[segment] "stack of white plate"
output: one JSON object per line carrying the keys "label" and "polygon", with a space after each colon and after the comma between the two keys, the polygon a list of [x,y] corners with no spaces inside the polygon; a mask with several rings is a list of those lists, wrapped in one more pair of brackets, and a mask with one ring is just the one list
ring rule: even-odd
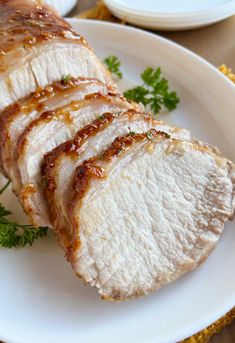
{"label": "stack of white plate", "polygon": [[78,0],[45,0],[46,3],[53,7],[58,11],[61,16],[63,16],[67,14],[72,10],[75,5],[77,1]]}
{"label": "stack of white plate", "polygon": [[146,28],[168,30],[179,30],[190,29],[205,26],[222,20],[235,14],[235,0],[155,0],[104,0],[106,5],[115,16],[127,22]]}

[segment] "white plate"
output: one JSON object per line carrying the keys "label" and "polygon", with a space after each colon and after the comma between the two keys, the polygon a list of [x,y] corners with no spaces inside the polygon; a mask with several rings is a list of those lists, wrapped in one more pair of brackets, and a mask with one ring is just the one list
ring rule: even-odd
{"label": "white plate", "polygon": [[235,0],[209,0],[189,1],[185,0],[177,1],[173,0],[159,1],[152,0],[146,1],[138,0],[134,1],[128,0],[103,0],[112,13],[119,18],[126,21],[139,26],[153,29],[176,30],[190,29],[207,25],[220,21],[234,14],[235,12]]}
{"label": "white plate", "polygon": [[53,7],[58,11],[61,16],[64,16],[70,12],[73,8],[77,2],[77,0],[45,0],[46,3]]}
{"label": "white plate", "polygon": [[[1,277],[0,290],[0,339],[13,343],[62,343],[66,342],[97,343],[163,343],[175,342],[190,335],[212,323],[235,305],[235,251],[234,247],[235,237],[235,222],[227,224],[223,235],[217,247],[210,257],[200,268],[161,290],[147,297],[124,303],[110,303],[102,301],[94,289],[84,286],[79,279],[75,276],[52,235],[35,243],[32,247],[8,250],[0,249],[0,273]],[[235,124],[234,110],[235,106],[235,86],[213,67],[202,59],[177,45],[155,35],[131,28],[102,22],[75,19],[70,21],[77,30],[86,36],[101,58],[113,53],[121,58],[125,79],[120,86],[124,88],[140,82],[138,75],[147,66],[161,66],[164,73],[170,81],[170,86],[178,92],[181,102],[177,110],[162,117],[168,122],[191,129],[195,136],[218,146],[227,157],[235,160],[235,144],[234,140]],[[22,217],[19,206],[11,193],[7,191],[0,199],[15,212],[17,221]]]}

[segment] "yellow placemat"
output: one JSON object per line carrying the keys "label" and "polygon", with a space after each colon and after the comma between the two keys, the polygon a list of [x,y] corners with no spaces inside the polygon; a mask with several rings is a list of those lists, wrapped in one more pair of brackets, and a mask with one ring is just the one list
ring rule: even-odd
{"label": "yellow placemat", "polygon": [[230,67],[229,69],[226,65],[222,64],[218,69],[225,75],[233,82],[235,83],[235,75],[232,71]]}
{"label": "yellow placemat", "polygon": [[[224,316],[208,327],[200,332],[191,337],[188,338],[180,343],[204,343],[208,342],[213,335],[220,332],[223,328],[231,323],[235,318],[235,308],[234,308]],[[96,6],[93,8],[80,14],[78,17],[86,19],[94,19],[106,21],[117,22],[122,22],[118,18],[114,17],[103,3],[102,1],[98,1]],[[235,83],[235,74],[233,74],[232,70],[223,64],[218,68],[218,69],[232,81]],[[125,24],[124,22],[121,23]]]}

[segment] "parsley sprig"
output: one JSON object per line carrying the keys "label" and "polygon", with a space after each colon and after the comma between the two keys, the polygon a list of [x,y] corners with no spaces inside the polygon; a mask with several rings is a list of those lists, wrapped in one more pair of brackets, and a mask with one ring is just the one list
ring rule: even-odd
{"label": "parsley sprig", "polygon": [[66,84],[72,79],[72,78],[71,74],[67,74],[69,75],[62,75],[61,82],[61,83]]}
{"label": "parsley sprig", "polygon": [[107,68],[112,74],[117,76],[120,80],[122,78],[122,74],[120,70],[121,63],[118,57],[114,55],[109,55],[111,56],[106,57],[103,62],[106,64]]}
{"label": "parsley sprig", "polygon": [[[168,81],[162,76],[162,72],[160,66],[156,69],[150,68],[152,67],[147,67],[140,76],[143,82],[142,85],[135,87],[124,92],[124,96],[128,99],[142,104],[146,107],[150,108],[154,114],[158,114],[162,108],[166,108],[169,112],[175,109],[180,100],[175,91],[170,91]],[[108,69],[112,74],[117,76],[118,78],[122,78],[122,74],[120,70],[121,63],[118,57],[114,55],[109,55],[111,56],[106,57],[103,62],[105,63]]]}
{"label": "parsley sprig", "polygon": [[[46,227],[40,227],[36,228],[30,225],[22,225],[11,221],[5,218],[13,213],[7,209],[0,203],[0,246],[7,248],[10,248],[18,246],[32,245],[33,242],[40,237],[46,236],[48,228]],[[9,180],[6,185],[0,190],[0,195],[3,193],[10,183]]]}
{"label": "parsley sprig", "polygon": [[179,103],[179,99],[175,91],[170,91],[168,82],[162,75],[161,69],[159,66],[155,71],[152,67],[147,67],[141,75],[141,78],[143,82],[142,86],[138,86],[124,92],[124,96],[128,99],[144,105],[150,107],[154,114],[158,114],[161,109],[165,107],[170,111],[176,108],[178,103]]}
{"label": "parsley sprig", "polygon": [[11,182],[9,179],[8,181],[0,191],[0,195],[3,194],[3,193],[7,188]]}

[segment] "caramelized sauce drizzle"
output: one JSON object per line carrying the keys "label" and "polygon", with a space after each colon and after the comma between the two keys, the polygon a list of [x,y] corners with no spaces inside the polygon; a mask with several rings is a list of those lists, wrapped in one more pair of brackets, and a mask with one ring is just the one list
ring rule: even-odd
{"label": "caramelized sauce drizzle", "polygon": [[91,137],[95,135],[99,132],[105,129],[120,113],[105,113],[100,117],[92,122],[92,124],[89,124],[79,131],[77,133],[74,139],[69,140],[59,146],[52,151],[46,154],[42,168],[42,174],[46,182],[46,186],[49,192],[54,192],[56,188],[55,182],[53,176],[53,168],[55,167],[57,158],[63,153],[71,157],[77,157],[79,153],[79,150],[86,141]]}
{"label": "caramelized sauce drizzle", "polygon": [[129,134],[125,136],[121,137],[117,137],[107,150],[99,156],[92,158],[84,162],[81,166],[77,167],[75,174],[74,181],[73,185],[74,193],[76,193],[76,202],[83,197],[92,178],[93,177],[102,179],[106,177],[106,174],[104,169],[100,167],[97,163],[100,161],[108,162],[116,158],[121,154],[122,154],[135,144],[147,139],[150,132],[153,139],[157,139],[160,141],[164,139],[169,138],[169,134],[159,131],[154,130],[156,129],[151,129],[146,133],[142,134],[142,133]]}
{"label": "caramelized sauce drizzle", "polygon": [[[168,134],[160,131],[156,131],[155,129],[150,129],[147,133],[143,134],[129,134],[123,137],[118,137],[105,152],[98,156],[99,157],[92,158],[86,161],[76,169],[74,180],[70,195],[67,203],[67,207],[68,211],[71,215],[71,218],[73,218],[73,212],[76,206],[81,206],[80,202],[83,197],[88,189],[92,179],[104,179],[106,175],[105,169],[99,166],[98,163],[102,161],[108,162],[116,158],[121,154],[126,152],[132,146],[145,140],[149,140],[150,135],[152,137],[153,143],[157,143],[165,139],[170,137]],[[73,228],[75,228],[71,236],[70,240],[70,244],[67,249],[66,255],[69,260],[72,261],[76,251],[78,250],[80,245],[79,234],[79,225],[75,224],[76,218],[72,224]]]}
{"label": "caramelized sauce drizzle", "polygon": [[69,39],[81,43],[86,44],[84,38],[77,34],[66,21],[56,15],[56,14],[52,9],[47,6],[41,6],[37,5],[31,1],[25,0],[0,0],[0,58],[10,51],[20,47],[22,51],[26,50],[36,44],[58,38]]}

